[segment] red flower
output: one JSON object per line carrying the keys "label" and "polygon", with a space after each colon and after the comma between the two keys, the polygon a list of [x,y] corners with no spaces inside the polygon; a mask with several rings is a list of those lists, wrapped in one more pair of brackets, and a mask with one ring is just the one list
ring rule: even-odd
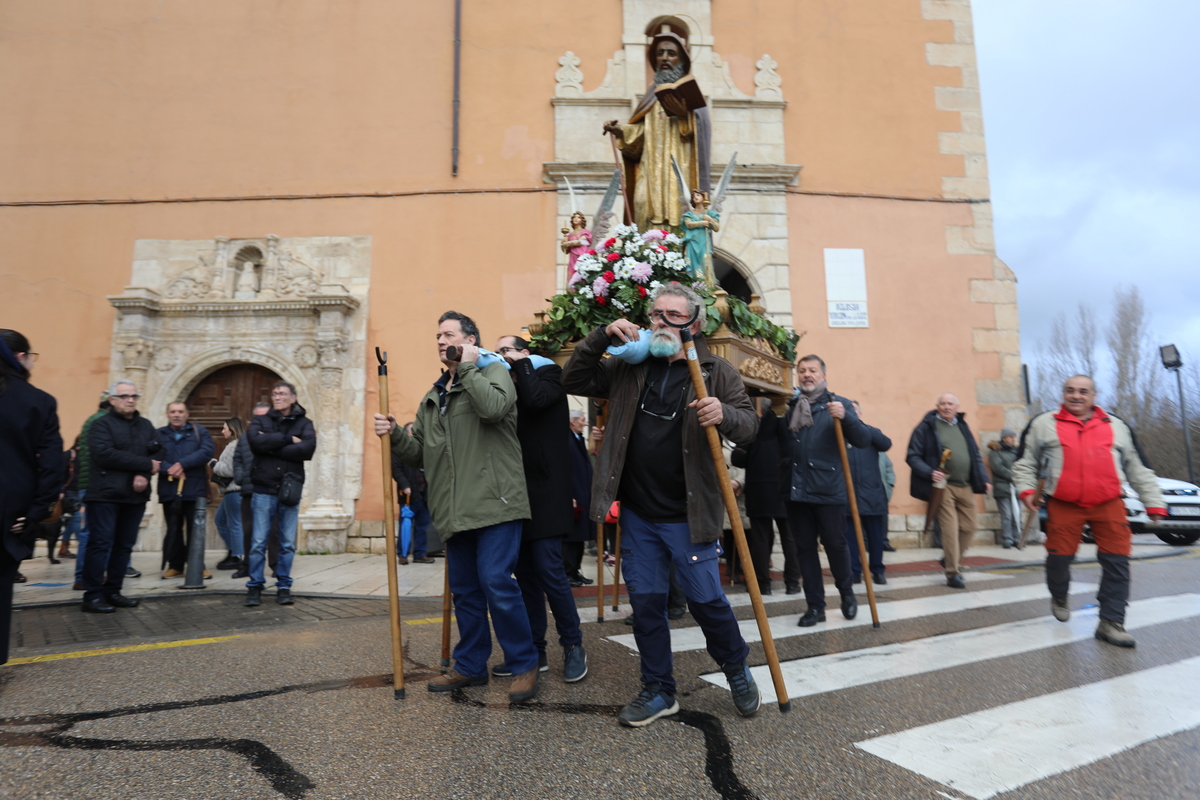
{"label": "red flower", "polygon": [[590,255],[594,256],[597,255],[597,251],[594,249],[589,249],[585,252]]}
{"label": "red flower", "polygon": [[637,288],[639,297],[643,298],[647,296],[647,291],[644,286],[638,286]]}
{"label": "red flower", "polygon": [[598,304],[602,306],[607,305],[607,298],[603,296],[598,296],[594,298]]}
{"label": "red flower", "polygon": [[659,251],[659,252],[664,253],[668,252],[667,248],[664,246],[659,245],[661,246],[656,246]]}
{"label": "red flower", "polygon": [[668,235],[669,235],[669,231],[665,229],[661,229],[661,232],[664,238]]}
{"label": "red flower", "polygon": [[606,261],[610,262],[615,262],[621,258],[621,254],[613,252],[615,253],[609,253],[606,257]]}
{"label": "red flower", "polygon": [[607,283],[612,284],[615,280],[615,275],[613,271],[610,270],[603,273],[603,278]]}
{"label": "red flower", "polygon": [[615,243],[618,240],[614,237],[604,241],[603,248],[607,249],[612,247]]}

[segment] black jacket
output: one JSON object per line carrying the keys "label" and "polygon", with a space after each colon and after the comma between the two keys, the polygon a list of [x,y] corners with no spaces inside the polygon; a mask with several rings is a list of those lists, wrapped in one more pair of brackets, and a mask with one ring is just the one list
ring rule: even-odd
{"label": "black jacket", "polygon": [[579,542],[595,540],[596,534],[594,523],[589,519],[589,511],[591,504],[591,489],[593,478],[593,469],[585,441],[576,436],[573,431],[568,430],[566,435],[568,452],[570,461],[571,491],[575,506],[572,510],[573,521],[566,541]]}
{"label": "black jacket", "polygon": [[166,474],[173,464],[178,463],[184,468],[183,500],[195,500],[207,496],[207,464],[212,459],[215,449],[211,436],[204,426],[188,422],[178,433],[168,425],[158,429],[156,433],[162,448],[161,463],[158,480],[158,499],[162,504],[177,499],[179,482]]}
{"label": "black jacket", "polygon": [[846,411],[841,425],[847,444],[866,448],[871,442],[869,430],[857,417],[849,400],[826,391],[824,395],[811,405],[813,425],[796,432],[788,430],[787,420],[798,399],[794,397],[789,405],[789,411],[780,425],[781,456],[784,467],[780,480],[789,480],[779,488],[785,498],[791,501],[823,505],[844,505],[848,503],[844,474],[832,418],[828,411],[828,402],[839,401]]}
{"label": "black jacket", "polygon": [[151,491],[149,484],[143,492],[135,492],[132,485],[135,474],[151,479],[153,471],[152,460],[162,460],[162,449],[154,426],[137,411],[128,419],[112,409],[106,414],[95,420],[89,429],[89,485],[87,491],[87,502],[105,502],[135,504],[149,502]]}
{"label": "black jacket", "polygon": [[31,536],[16,536],[8,532],[16,519],[23,517],[32,523],[48,517],[58,499],[63,483],[63,445],[60,433],[55,398],[14,375],[5,375],[3,391],[0,395],[0,526],[5,548],[11,557],[19,561],[31,555]]}
{"label": "black jacket", "polygon": [[783,423],[773,411],[765,410],[760,421],[758,434],[754,442],[734,449],[731,456],[733,466],[745,469],[744,491],[746,515],[751,518],[782,518],[786,516],[786,508],[779,489],[782,427]]}
{"label": "black jacket", "polygon": [[251,475],[254,461],[254,457],[249,445],[249,436],[243,435],[237,440],[233,458],[233,482],[239,486],[241,495],[248,496],[253,493],[253,488]]}
{"label": "black jacket", "polygon": [[[932,485],[932,473],[940,463],[941,447],[937,434],[935,421],[937,411],[929,411],[911,434],[906,460],[911,469],[910,495],[916,499],[929,501]],[[960,412],[957,416],[969,450],[971,465],[969,475],[969,482],[975,494],[985,494],[988,478],[975,437],[965,422],[965,414]]]}
{"label": "black jacket", "polygon": [[[299,403],[295,403],[286,414],[274,409],[266,414],[253,417],[246,435],[254,457],[251,475],[254,493],[277,495],[285,472],[292,474],[304,481],[305,471],[303,462],[312,458],[316,447],[316,435],[314,426]],[[293,436],[302,439],[297,443],[292,441]]]}
{"label": "black jacket", "polygon": [[871,443],[865,447],[858,447],[848,443],[848,458],[853,479],[859,514],[863,516],[872,515],[886,515],[888,511],[888,499],[879,464],[879,453],[889,450],[893,442],[877,428],[867,425],[871,438]]}
{"label": "black jacket", "polygon": [[564,536],[571,530],[573,519],[570,454],[568,449],[569,409],[566,392],[561,382],[562,368],[552,363],[535,369],[527,357],[513,363],[511,371],[517,390],[517,435],[522,449],[522,461],[529,498],[531,518],[524,527],[524,540]]}

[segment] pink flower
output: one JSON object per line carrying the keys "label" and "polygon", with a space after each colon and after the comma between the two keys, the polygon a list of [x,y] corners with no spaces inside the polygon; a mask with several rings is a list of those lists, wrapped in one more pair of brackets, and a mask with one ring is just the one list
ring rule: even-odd
{"label": "pink flower", "polygon": [[646,283],[652,276],[652,268],[650,264],[643,262],[638,262],[630,269],[630,278],[638,283]]}
{"label": "pink flower", "polygon": [[592,255],[593,256],[597,255],[597,251],[594,249],[589,249],[586,251],[588,255]]}
{"label": "pink flower", "polygon": [[615,281],[615,275],[613,271],[609,270],[604,272],[602,276],[605,281],[610,284]]}
{"label": "pink flower", "polygon": [[607,293],[609,288],[609,282],[604,279],[604,277],[597,277],[591,286],[594,294],[597,299],[604,297]]}
{"label": "pink flower", "polygon": [[657,229],[649,229],[642,236],[643,242],[647,242],[664,239],[666,232]]}
{"label": "pink flower", "polygon": [[611,263],[617,261],[621,258],[621,254],[613,252],[615,253],[610,253],[605,257],[606,261]]}

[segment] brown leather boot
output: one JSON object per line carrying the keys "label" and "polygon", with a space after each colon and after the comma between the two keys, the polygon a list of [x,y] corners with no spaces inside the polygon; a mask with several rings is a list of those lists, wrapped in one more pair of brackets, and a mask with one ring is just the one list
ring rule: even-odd
{"label": "brown leather boot", "polygon": [[536,666],[533,670],[514,676],[510,685],[509,700],[513,703],[521,703],[533,698],[536,694],[539,674],[539,670]]}
{"label": "brown leather boot", "polygon": [[446,673],[432,679],[426,684],[429,692],[445,692],[468,686],[487,685],[489,676],[475,677],[464,676],[455,669],[451,669]]}

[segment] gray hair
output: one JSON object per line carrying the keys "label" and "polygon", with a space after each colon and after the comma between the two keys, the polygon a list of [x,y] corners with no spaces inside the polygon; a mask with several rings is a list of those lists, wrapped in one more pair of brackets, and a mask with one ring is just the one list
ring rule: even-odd
{"label": "gray hair", "polygon": [[574,409],[570,411],[569,417],[572,419],[582,418],[585,417],[585,411],[578,409]]}
{"label": "gray hair", "polygon": [[706,319],[706,303],[694,290],[683,284],[676,282],[670,282],[659,286],[652,294],[650,300],[651,309],[659,297],[668,296],[674,296],[683,297],[687,302],[690,308],[699,308],[698,322],[700,330],[704,330]]}
{"label": "gray hair", "polygon": [[117,395],[117,387],[121,385],[128,385],[133,387],[136,394],[138,390],[136,385],[132,380],[126,379],[119,379],[112,384],[109,390],[109,397]]}

